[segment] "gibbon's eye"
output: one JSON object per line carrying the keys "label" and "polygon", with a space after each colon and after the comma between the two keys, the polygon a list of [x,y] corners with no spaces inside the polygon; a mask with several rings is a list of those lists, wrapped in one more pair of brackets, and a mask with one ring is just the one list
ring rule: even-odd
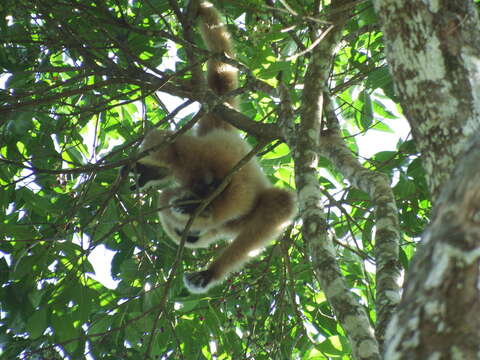
{"label": "gibbon's eye", "polygon": [[[196,243],[199,239],[201,235],[201,232],[199,231],[189,231],[186,238],[186,242],[191,243]],[[177,235],[181,237],[183,233],[183,231],[179,229],[176,228],[175,231]]]}

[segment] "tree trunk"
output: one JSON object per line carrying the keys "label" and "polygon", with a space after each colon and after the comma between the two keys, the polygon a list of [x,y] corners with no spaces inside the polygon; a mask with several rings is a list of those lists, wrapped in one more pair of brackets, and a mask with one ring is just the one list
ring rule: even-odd
{"label": "tree trunk", "polygon": [[382,20],[388,59],[397,91],[411,127],[415,142],[421,153],[435,209],[431,224],[423,235],[422,244],[410,268],[402,300],[397,313],[388,328],[385,359],[477,359],[480,353],[480,291],[478,286],[480,257],[480,141],[475,142],[480,126],[480,88],[477,83],[480,78],[480,44],[478,16],[473,1],[441,0],[437,2],[385,0],[375,0],[376,11]]}

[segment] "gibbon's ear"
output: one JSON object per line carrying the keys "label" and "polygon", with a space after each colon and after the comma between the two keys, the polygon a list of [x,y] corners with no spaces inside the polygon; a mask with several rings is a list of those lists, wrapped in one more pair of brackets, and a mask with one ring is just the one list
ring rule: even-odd
{"label": "gibbon's ear", "polygon": [[120,176],[125,177],[129,175],[135,179],[135,184],[131,185],[129,189],[134,192],[137,188],[142,191],[146,190],[150,188],[166,184],[170,180],[171,174],[169,169],[165,167],[161,167],[145,165],[138,162],[130,166],[128,165],[123,166],[120,170]]}

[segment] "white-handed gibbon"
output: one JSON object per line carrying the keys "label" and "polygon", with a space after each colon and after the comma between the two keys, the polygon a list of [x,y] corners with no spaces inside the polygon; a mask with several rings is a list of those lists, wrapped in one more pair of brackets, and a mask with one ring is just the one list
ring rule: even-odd
{"label": "white-handed gibbon", "polygon": [[[293,192],[273,187],[270,183],[254,157],[236,172],[222,192],[195,218],[186,236],[185,246],[190,248],[207,247],[213,242],[222,239],[232,240],[228,247],[203,271],[185,274],[184,281],[190,292],[201,293],[223,280],[230,272],[238,269],[249,257],[249,252],[261,248],[276,237],[294,216],[296,205]],[[159,216],[164,230],[175,242],[179,243],[189,218],[199,205],[191,200],[202,200],[209,196],[245,155],[252,149],[240,136],[234,127],[209,113],[199,121],[196,134],[183,134],[170,143],[159,147],[173,132],[165,130],[155,130],[147,134],[140,147],[140,151],[152,150],[134,165],[138,187],[145,187],[157,180],[163,181],[167,176],[175,180],[176,185],[160,191]],[[200,1],[198,16],[202,38],[212,53],[222,53],[233,58],[230,36],[217,11],[210,2]],[[207,84],[217,95],[224,95],[236,88],[238,80],[237,68],[211,58],[207,65]],[[232,98],[226,101],[232,106],[237,107],[236,99]]]}

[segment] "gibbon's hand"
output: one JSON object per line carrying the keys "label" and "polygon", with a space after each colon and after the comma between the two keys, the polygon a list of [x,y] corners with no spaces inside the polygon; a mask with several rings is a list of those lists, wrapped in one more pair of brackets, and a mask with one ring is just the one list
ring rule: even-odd
{"label": "gibbon's hand", "polygon": [[207,198],[211,194],[222,184],[223,180],[218,178],[215,178],[210,171],[206,171],[206,174],[194,184],[192,186],[192,190],[195,195],[202,199]]}
{"label": "gibbon's hand", "polygon": [[192,193],[188,193],[172,199],[171,203],[172,207],[172,211],[184,215],[186,214],[189,215],[193,214],[200,204],[201,204],[202,200]]}
{"label": "gibbon's hand", "polygon": [[[191,189],[178,187],[178,193],[177,193],[171,197],[170,202],[173,211],[179,214],[185,214],[189,215],[193,214],[206,198],[221,184],[221,180],[213,179],[206,180],[204,179],[192,185]],[[198,215],[201,217],[210,217],[212,214],[212,209],[210,204]]]}
{"label": "gibbon's hand", "polygon": [[137,189],[143,191],[152,187],[158,186],[165,183],[169,180],[170,174],[170,170],[165,167],[148,166],[138,162],[130,166],[131,165],[127,165],[123,166],[120,170],[120,176],[125,177],[129,175],[135,179],[135,183],[129,187],[130,191],[134,191]]}

